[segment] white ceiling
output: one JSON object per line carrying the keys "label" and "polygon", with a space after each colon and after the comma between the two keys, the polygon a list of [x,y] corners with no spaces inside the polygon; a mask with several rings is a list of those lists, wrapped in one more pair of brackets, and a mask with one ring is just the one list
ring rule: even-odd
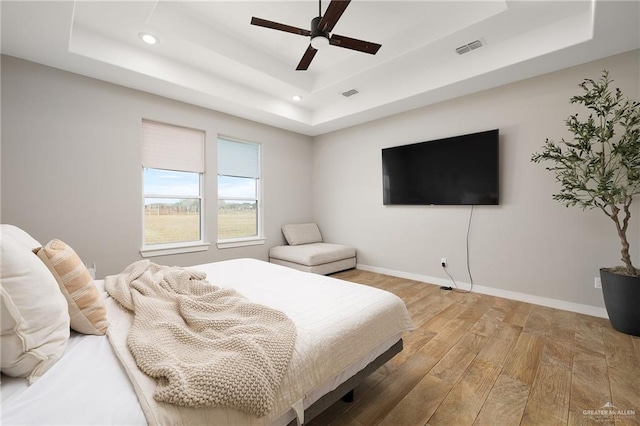
{"label": "white ceiling", "polygon": [[[403,1],[353,0],[335,26],[333,33],[383,44],[376,56],[331,46],[317,53],[308,71],[294,71],[310,40],[306,37],[250,25],[251,16],[309,29],[311,19],[318,14],[318,2],[310,0],[294,1],[60,1],[31,2],[1,1],[1,45],[2,53],[309,135],[321,134],[400,112],[630,50],[640,48],[640,3],[636,1],[551,1],[537,0]],[[479,39],[485,46],[460,56],[455,48]],[[141,31],[159,36],[159,45],[145,45],[138,36]],[[360,93],[347,98],[340,94],[353,88]],[[291,95],[303,96],[301,102],[293,102]],[[324,12],[327,0],[321,3]]]}

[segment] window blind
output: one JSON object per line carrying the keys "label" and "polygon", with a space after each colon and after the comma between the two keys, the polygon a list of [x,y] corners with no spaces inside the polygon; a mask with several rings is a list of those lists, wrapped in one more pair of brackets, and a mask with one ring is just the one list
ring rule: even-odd
{"label": "window blind", "polygon": [[259,178],[259,144],[235,141],[222,138],[218,138],[218,174],[228,176],[254,178]]}
{"label": "window blind", "polygon": [[190,172],[204,173],[204,131],[143,120],[142,125],[142,167]]}

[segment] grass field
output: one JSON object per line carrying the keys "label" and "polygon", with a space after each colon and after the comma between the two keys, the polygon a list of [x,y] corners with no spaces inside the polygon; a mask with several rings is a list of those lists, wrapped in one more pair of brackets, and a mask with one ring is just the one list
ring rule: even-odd
{"label": "grass field", "polygon": [[255,210],[222,210],[224,209],[218,211],[218,238],[235,238],[253,236],[257,235],[257,231],[256,214]]}
{"label": "grass field", "polygon": [[145,215],[145,243],[146,245],[176,242],[195,241],[200,240],[200,215],[172,214],[174,215]]}
{"label": "grass field", "polygon": [[[173,214],[171,215],[145,215],[145,244],[147,245],[177,242],[197,241],[200,240],[200,215]],[[257,229],[255,211],[229,211],[221,210],[218,214],[218,223],[219,233],[218,238],[236,238],[240,237],[253,236],[257,234]]]}

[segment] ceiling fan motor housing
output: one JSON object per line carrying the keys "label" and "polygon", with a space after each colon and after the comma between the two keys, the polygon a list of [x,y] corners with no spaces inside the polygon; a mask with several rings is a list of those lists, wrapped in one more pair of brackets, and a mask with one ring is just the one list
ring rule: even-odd
{"label": "ceiling fan motor housing", "polygon": [[311,40],[312,40],[317,37],[323,37],[328,40],[329,38],[329,33],[324,31],[318,27],[322,17],[320,16],[317,17],[313,18],[311,22]]}

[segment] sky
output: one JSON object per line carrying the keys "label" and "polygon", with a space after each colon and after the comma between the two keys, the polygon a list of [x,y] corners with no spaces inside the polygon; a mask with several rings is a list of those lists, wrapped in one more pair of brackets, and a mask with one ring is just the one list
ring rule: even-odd
{"label": "sky", "polygon": [[[199,173],[172,171],[146,168],[144,171],[144,191],[146,195],[161,195],[174,196],[162,199],[150,198],[145,198],[145,204],[151,204],[159,202],[163,202],[170,203],[179,202],[180,197],[189,196],[199,196]],[[232,197],[239,198],[256,198],[256,187],[255,180],[251,178],[241,178],[225,176],[218,176],[218,198]]]}

